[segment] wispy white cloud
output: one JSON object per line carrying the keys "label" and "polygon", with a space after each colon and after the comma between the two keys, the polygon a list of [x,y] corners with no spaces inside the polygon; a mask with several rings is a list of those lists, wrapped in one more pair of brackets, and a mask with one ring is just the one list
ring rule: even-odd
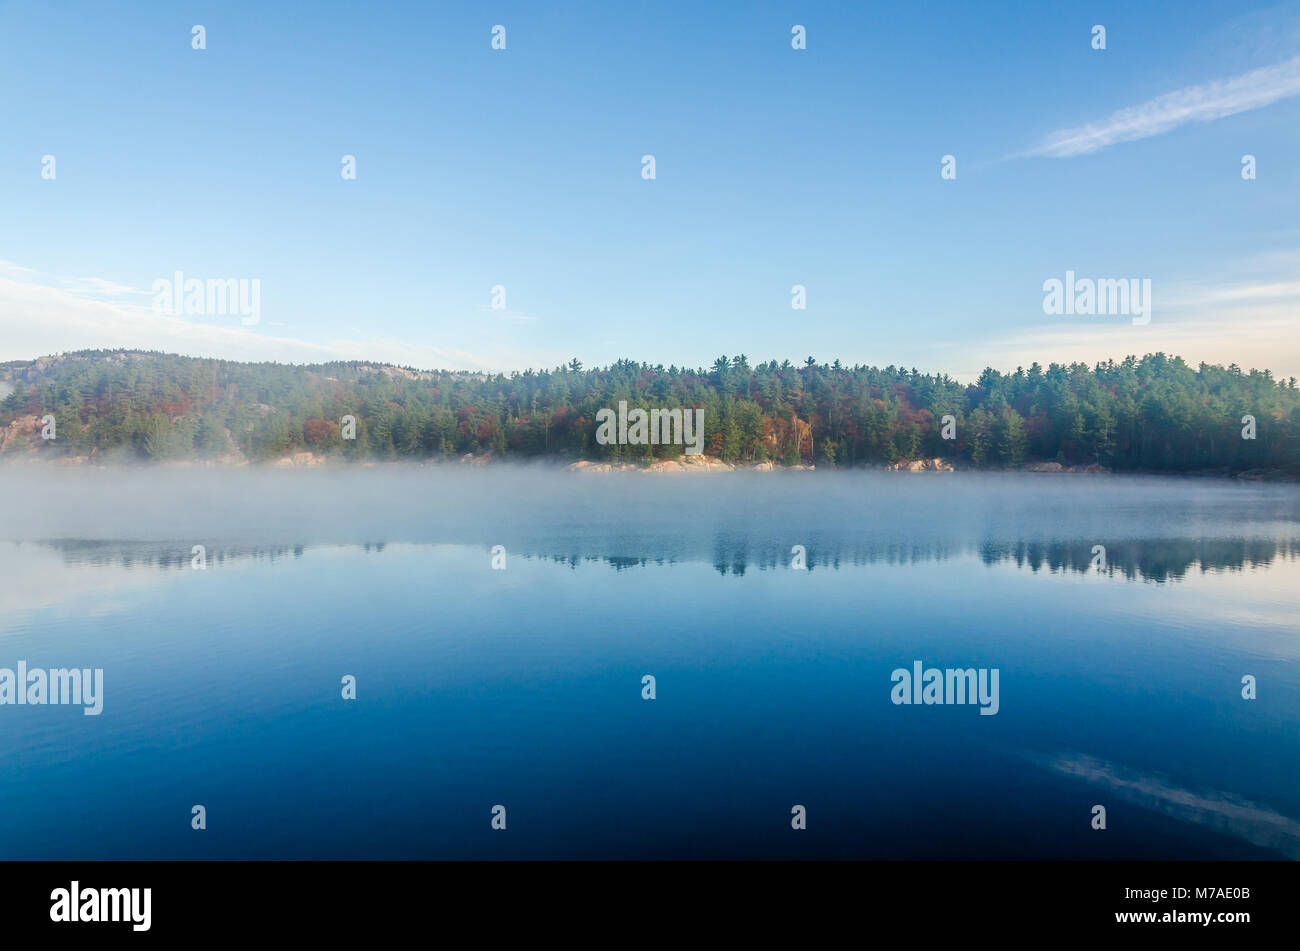
{"label": "wispy white cloud", "polygon": [[1115,144],[1147,138],[1162,134],[1190,122],[1207,122],[1266,106],[1300,93],[1300,56],[1272,66],[1261,68],[1236,76],[1187,87],[1167,93],[1135,106],[1121,109],[1096,122],[1052,132],[1040,144],[1024,155],[1063,158],[1094,153]]}
{"label": "wispy white cloud", "polygon": [[72,293],[114,298],[138,296],[151,296],[151,291],[137,288],[104,279],[91,277],[93,278],[70,278],[62,279],[61,284]]}
{"label": "wispy white cloud", "polygon": [[1296,318],[1295,302],[1286,313],[1280,309],[1228,312],[1169,323],[1158,310],[1149,326],[1115,323],[1101,324],[1107,318],[1075,318],[1072,323],[1063,323],[1064,318],[1041,318],[1056,323],[1039,331],[1010,335],[974,348],[965,348],[942,365],[954,367],[953,377],[973,381],[985,366],[1007,371],[1034,363],[1094,363],[1157,352],[1180,356],[1190,365],[1235,363],[1246,369],[1270,369],[1276,377],[1300,376],[1300,343],[1296,343],[1300,325]]}
{"label": "wispy white cloud", "polygon": [[1300,254],[1275,252],[1262,259],[1244,260],[1227,265],[1224,274],[1192,280],[1153,280],[1151,323],[1135,326],[1128,317],[1055,317],[1043,315],[1038,305],[1042,298],[1034,284],[1032,322],[1021,329],[988,337],[976,344],[962,339],[927,347],[925,362],[948,369],[958,380],[973,381],[986,366],[1005,371],[1035,363],[1094,363],[1160,351],[1184,358],[1192,367],[1202,362],[1271,370],[1277,378],[1300,377],[1300,282],[1288,278],[1300,267]]}
{"label": "wispy white cloud", "polygon": [[10,261],[4,260],[0,260],[0,275],[6,275],[12,277],[30,277],[39,274],[35,269],[25,267]]}
{"label": "wispy white cloud", "polygon": [[493,343],[486,352],[471,352],[450,344],[435,346],[354,331],[355,336],[312,341],[266,333],[241,325],[237,318],[222,324],[219,318],[186,319],[182,316],[156,313],[137,296],[151,293],[103,279],[52,277],[9,262],[0,262],[0,360],[22,359],[75,350],[120,348],[158,350],[177,354],[246,361],[305,363],[339,360],[368,360],[434,369],[460,369],[494,371],[558,365],[568,358],[552,353],[520,353],[505,342]]}

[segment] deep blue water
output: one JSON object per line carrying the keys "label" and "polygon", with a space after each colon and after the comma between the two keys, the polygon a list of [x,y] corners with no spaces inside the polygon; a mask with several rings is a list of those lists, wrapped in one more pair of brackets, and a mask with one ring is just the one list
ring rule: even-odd
{"label": "deep blue water", "polygon": [[[1300,489],[1220,481],[1027,475],[763,473],[691,476],[377,468],[342,472],[0,472],[0,666],[103,667],[103,714],[68,706],[0,706],[0,858],[1300,858]],[[893,705],[891,671],[924,665],[999,669],[999,713],[982,717],[974,705]],[[810,571],[790,568],[791,546],[806,547]],[[208,569],[191,569],[192,545],[206,545]],[[807,830],[791,830],[793,805],[807,807]],[[192,805],[206,806],[207,829],[191,830]],[[342,699],[340,677],[356,676],[357,700]],[[1091,829],[1093,805],[1107,806],[1107,829]],[[495,804],[507,807],[506,831],[489,826]],[[507,569],[492,570],[492,546],[506,546]],[[1257,678],[1258,699],[1241,698],[1245,674]],[[656,677],[656,699],[641,699],[644,674]],[[1107,570],[1090,565],[1096,544],[1106,546]]]}

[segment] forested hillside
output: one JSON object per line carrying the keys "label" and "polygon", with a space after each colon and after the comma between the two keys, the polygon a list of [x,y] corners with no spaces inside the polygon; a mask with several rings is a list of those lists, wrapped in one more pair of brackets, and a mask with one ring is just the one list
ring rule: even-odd
{"label": "forested hillside", "polygon": [[[1162,353],[1097,365],[1033,366],[1008,374],[987,369],[972,386],[914,369],[783,362],[750,364],[746,357],[720,358],[709,368],[690,369],[623,362],[587,370],[578,361],[550,370],[497,375],[427,371],[355,362],[302,366],[241,363],[130,351],[86,351],[0,365],[0,417],[0,452],[141,459],[269,459],[304,449],[348,459],[391,460],[489,454],[498,459],[629,460],[677,457],[682,446],[597,445],[595,413],[622,400],[642,408],[704,408],[705,451],[726,461],[851,466],[936,456],[967,466],[1012,466],[1034,461],[1152,471],[1272,468],[1300,470],[1300,394],[1294,378],[1278,381],[1267,372],[1206,365],[1195,368]],[[33,418],[55,416],[58,437],[50,442],[32,435]],[[355,416],[356,439],[344,440],[339,420]],[[1254,416],[1257,439],[1243,439],[1242,416]],[[943,416],[954,416],[953,440],[942,439]]]}

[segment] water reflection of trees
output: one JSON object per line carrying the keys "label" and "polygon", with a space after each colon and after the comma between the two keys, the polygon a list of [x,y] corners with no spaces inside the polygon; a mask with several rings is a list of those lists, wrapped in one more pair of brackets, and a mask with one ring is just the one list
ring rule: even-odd
{"label": "water reflection of trees", "polygon": [[1268,565],[1278,558],[1293,559],[1300,548],[1300,541],[1252,538],[1211,538],[1207,539],[1156,539],[1115,541],[1104,545],[1104,569],[1094,562],[1094,542],[1050,542],[986,543],[980,546],[980,558],[989,565],[1010,561],[1036,572],[1041,570],[1084,572],[1103,570],[1107,575],[1161,582],[1182,580],[1190,571],[1237,570]]}
{"label": "water reflection of trees", "polygon": [[[1111,577],[1162,583],[1182,580],[1191,572],[1215,570],[1239,571],[1297,557],[1300,539],[1232,537],[1123,540],[990,540],[966,542],[932,540],[924,542],[821,537],[804,540],[806,569],[812,571],[939,562],[974,554],[987,565],[1013,565],[1034,572],[1102,573]],[[572,568],[598,563],[620,571],[666,565],[707,562],[721,575],[742,576],[748,571],[791,570],[793,544],[721,534],[708,544],[695,540],[657,536],[617,539],[522,540],[506,546],[510,556],[544,560]],[[170,570],[190,569],[193,557],[192,547],[180,543],[62,540],[28,545],[48,545],[56,549],[70,566]],[[378,555],[385,552],[386,542],[310,545],[208,545],[205,552],[207,567],[258,561],[274,564],[287,559],[300,559],[313,548],[347,547]],[[492,544],[471,542],[437,543],[462,545],[477,555],[481,548],[486,565]],[[1095,545],[1104,545],[1104,569],[1100,565]]]}

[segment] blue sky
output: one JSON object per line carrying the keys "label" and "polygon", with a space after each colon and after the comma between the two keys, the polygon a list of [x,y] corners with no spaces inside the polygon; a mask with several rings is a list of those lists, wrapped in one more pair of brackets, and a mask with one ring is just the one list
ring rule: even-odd
{"label": "blue sky", "polygon": [[[621,358],[703,366],[721,354],[903,365],[972,377],[984,368],[1155,351],[1300,375],[1300,5],[1198,3],[848,4],[812,3],[531,3],[458,4],[64,3],[0,1],[0,361],[89,346],[129,346],[234,358],[301,361],[370,358],[427,367],[509,369]],[[1153,320],[1044,315],[1043,282],[1071,270],[1094,278],[1150,278]],[[260,280],[261,322],[250,328],[231,315],[163,316],[151,311],[151,285],[181,269],[189,277]],[[1082,154],[1061,154],[1062,130],[1089,129]],[[940,179],[942,155],[956,156],[957,180]],[[792,285],[807,287],[807,310],[790,308]],[[357,180],[340,177],[342,155],[356,155]],[[806,26],[807,50],[791,49],[792,25]],[[641,155],[655,155],[657,179],[642,180]],[[1242,155],[1256,156],[1258,178],[1242,180]],[[493,25],[506,26],[507,50],[491,49]],[[206,50],[191,49],[192,25],[206,27]],[[506,287],[506,310],[490,308],[492,286]],[[1092,49],[1093,25],[1106,26],[1106,50]],[[42,179],[42,156],[55,156],[56,178]]]}

